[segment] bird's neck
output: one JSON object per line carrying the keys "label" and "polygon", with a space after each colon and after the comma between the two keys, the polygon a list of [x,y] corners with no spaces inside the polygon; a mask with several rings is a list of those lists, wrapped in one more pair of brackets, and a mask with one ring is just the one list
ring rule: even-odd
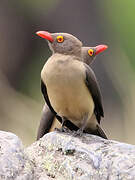
{"label": "bird's neck", "polygon": [[53,52],[52,56],[55,57],[57,57],[59,60],[59,58],[65,60],[69,59],[69,57],[72,61],[72,59],[75,60],[73,59],[80,61],[82,61],[82,57],[80,53],[80,55],[71,54],[67,54],[55,53]]}

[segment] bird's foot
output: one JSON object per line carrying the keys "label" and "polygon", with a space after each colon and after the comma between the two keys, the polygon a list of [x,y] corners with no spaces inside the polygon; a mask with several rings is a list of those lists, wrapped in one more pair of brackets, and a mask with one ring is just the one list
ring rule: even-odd
{"label": "bird's foot", "polygon": [[68,129],[66,127],[62,127],[60,128],[55,128],[56,131],[61,132],[68,132]]}
{"label": "bird's foot", "polygon": [[82,136],[83,134],[83,130],[81,128],[76,131],[73,131],[73,136]]}

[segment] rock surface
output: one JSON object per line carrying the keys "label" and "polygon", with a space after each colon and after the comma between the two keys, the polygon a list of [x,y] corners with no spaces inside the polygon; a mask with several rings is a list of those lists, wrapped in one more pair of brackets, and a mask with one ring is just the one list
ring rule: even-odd
{"label": "rock surface", "polygon": [[23,148],[22,143],[18,137],[15,134],[7,132],[1,131],[0,132],[0,180],[17,180],[21,179],[22,180],[32,180],[33,178],[33,168],[32,164],[29,159],[24,153],[24,149]]}
{"label": "rock surface", "polygon": [[99,137],[91,135],[85,134],[81,137],[75,137],[71,134],[66,133],[52,132],[47,134],[42,138],[38,141],[34,143],[30,146],[28,148],[24,149],[21,142],[15,134],[0,131],[0,179],[29,180],[50,180],[54,179],[59,180],[120,180],[131,180],[135,179],[135,146],[127,144],[109,140],[105,140]]}

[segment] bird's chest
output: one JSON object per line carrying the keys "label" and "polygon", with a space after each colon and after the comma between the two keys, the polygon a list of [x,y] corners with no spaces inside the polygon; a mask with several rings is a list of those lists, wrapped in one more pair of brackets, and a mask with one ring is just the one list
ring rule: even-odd
{"label": "bird's chest", "polygon": [[50,88],[56,90],[61,90],[59,89],[64,88],[68,90],[68,88],[73,88],[73,90],[75,86],[78,86],[81,81],[79,80],[82,79],[82,71],[80,70],[81,66],[80,68],[77,64],[76,66],[76,62],[73,62],[69,60],[66,61],[60,60],[52,62],[47,62],[44,67],[41,73],[41,76],[43,80],[49,89]]}
{"label": "bird's chest", "polygon": [[41,73],[41,77],[47,88],[47,91],[49,98],[51,104],[54,109],[59,115],[64,116],[70,119],[80,119],[84,114],[89,113],[89,110],[91,106],[93,111],[93,101],[89,92],[85,84],[85,71],[82,63],[74,61],[67,61],[65,62],[61,61],[57,61],[53,62],[51,61],[46,63]]}

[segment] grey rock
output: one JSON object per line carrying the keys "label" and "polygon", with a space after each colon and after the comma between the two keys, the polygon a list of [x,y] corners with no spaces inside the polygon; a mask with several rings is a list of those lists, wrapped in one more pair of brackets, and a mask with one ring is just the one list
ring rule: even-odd
{"label": "grey rock", "polygon": [[75,137],[72,133],[68,133],[52,132],[47,134],[42,138],[34,143],[30,146],[24,149],[20,140],[17,136],[11,133],[0,131],[0,180],[54,180],[52,179],[61,180],[135,180],[135,146],[110,140],[105,140],[99,137],[87,134],[84,134],[80,137]]}
{"label": "grey rock", "polygon": [[35,165],[35,179],[41,178],[40,174],[45,174],[51,179],[64,180],[124,180],[131,180],[135,179],[135,146],[127,144],[109,140],[105,140],[99,137],[91,135],[85,134],[81,137],[75,137],[71,134],[55,132],[46,134],[43,138],[33,144],[25,150],[30,159]]}
{"label": "grey rock", "polygon": [[22,144],[22,143],[18,137],[12,133],[1,131],[0,132],[0,180],[27,180],[27,179],[31,180],[33,175],[33,173],[32,166],[30,165],[31,163],[27,157],[27,156],[24,155],[24,150]]}

